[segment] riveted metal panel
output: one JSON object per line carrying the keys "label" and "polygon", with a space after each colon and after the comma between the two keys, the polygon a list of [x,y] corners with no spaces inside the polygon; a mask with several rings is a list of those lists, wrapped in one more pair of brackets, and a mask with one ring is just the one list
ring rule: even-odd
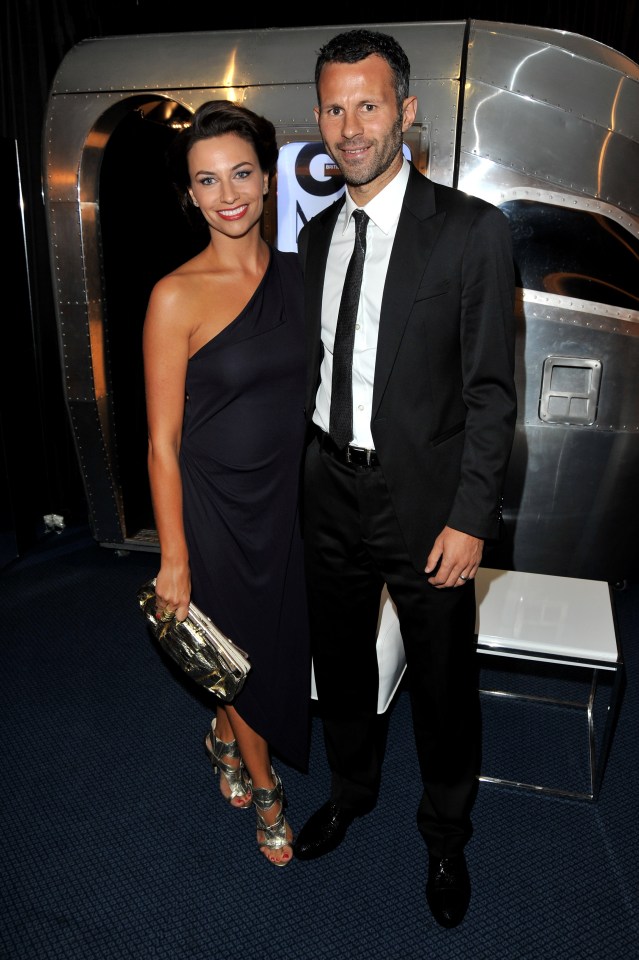
{"label": "riveted metal panel", "polygon": [[474,80],[468,80],[466,88],[461,150],[478,158],[509,167],[522,176],[531,176],[540,181],[558,185],[592,196],[596,196],[632,212],[639,211],[639,178],[627,176],[639,153],[639,143],[611,133],[605,128],[571,114],[555,106],[503,91],[497,91]]}
{"label": "riveted metal panel", "polygon": [[471,25],[471,38],[478,33],[496,34],[511,40],[520,39],[531,40],[540,45],[557,47],[567,52],[589,60],[593,63],[601,63],[623,74],[639,79],[639,65],[630,60],[624,55],[610,47],[582,35],[566,31],[522,24],[472,20]]}
{"label": "riveted metal panel", "polygon": [[639,140],[639,74],[633,80],[611,67],[562,49],[549,41],[541,43],[529,38],[517,38],[493,32],[474,31],[474,38],[471,44],[468,63],[468,76],[477,82],[523,96],[529,99],[558,107],[566,112],[606,128],[618,131],[619,111],[621,102],[626,136]]}
{"label": "riveted metal panel", "polygon": [[[223,85],[229,87],[259,86],[282,83],[303,84],[313,80],[312,74],[319,47],[338,32],[349,29],[348,25],[315,27],[122,36],[81,41],[66,55],[55,76],[51,93],[55,95],[83,92],[91,94],[122,90],[143,92],[172,89],[210,89]],[[427,23],[377,23],[370,27],[394,34],[404,48],[411,62],[411,76],[417,78],[458,76],[465,21]]]}

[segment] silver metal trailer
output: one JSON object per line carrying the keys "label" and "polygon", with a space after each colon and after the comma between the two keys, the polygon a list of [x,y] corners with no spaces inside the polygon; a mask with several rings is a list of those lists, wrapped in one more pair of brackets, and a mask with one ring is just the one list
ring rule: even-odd
{"label": "silver metal trailer", "polygon": [[[578,35],[514,24],[473,21],[371,25],[397,37],[411,60],[411,92],[418,96],[418,116],[406,139],[406,149],[418,169],[432,178],[482,197],[503,209],[512,225],[517,275],[517,380],[519,415],[504,497],[504,537],[487,555],[488,565],[502,569],[617,582],[637,575],[639,460],[639,66],[614,50]],[[82,41],[65,56],[52,85],[45,122],[43,180],[65,394],[86,490],[93,535],[103,546],[157,550],[146,472],[146,435],[140,333],[152,283],[195,251],[198,241],[180,214],[163,165],[163,150],[200,102],[217,98],[237,100],[274,121],[281,150],[276,191],[272,189],[263,220],[266,239],[284,249],[294,249],[300,225],[343,188],[321,144],[314,118],[313,69],[318,46],[347,26],[124,36]]]}

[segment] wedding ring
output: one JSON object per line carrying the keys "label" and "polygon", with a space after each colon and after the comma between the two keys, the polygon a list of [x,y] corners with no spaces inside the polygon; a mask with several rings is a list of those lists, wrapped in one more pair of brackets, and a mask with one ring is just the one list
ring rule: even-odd
{"label": "wedding ring", "polygon": [[463,575],[459,575],[458,579],[465,581],[467,581],[469,578]]}
{"label": "wedding ring", "polygon": [[160,618],[160,622],[167,622],[171,620],[175,615],[175,611],[169,611],[165,609],[162,614]]}

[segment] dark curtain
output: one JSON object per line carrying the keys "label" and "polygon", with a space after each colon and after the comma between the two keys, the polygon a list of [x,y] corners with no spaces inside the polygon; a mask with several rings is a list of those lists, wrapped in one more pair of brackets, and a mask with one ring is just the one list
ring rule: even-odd
{"label": "dark curtain", "polygon": [[[41,184],[42,152],[41,136],[48,95],[57,68],[70,48],[86,38],[112,35],[317,25],[317,13],[302,17],[274,10],[258,11],[247,21],[245,8],[172,11],[159,9],[155,0],[4,0],[0,14],[0,129],[3,166],[2,240],[12,255],[3,258],[5,318],[5,373],[10,365],[19,386],[10,386],[8,376],[0,378],[0,540],[10,527],[15,532],[16,554],[22,553],[46,528],[43,517],[60,514],[66,522],[86,520],[86,503],[64,400]],[[584,34],[639,60],[639,1],[608,2],[604,0],[537,3],[519,2],[428,3],[420,11],[421,19],[435,21],[471,18],[542,26]],[[414,17],[386,18],[393,22],[410,22]],[[7,306],[13,298],[18,306]],[[329,24],[340,27],[331,17]]]}
{"label": "dark curtain", "polygon": [[45,530],[45,517],[52,515],[84,521],[86,512],[83,490],[64,400],[42,193],[42,151],[41,132],[50,84],[57,68],[67,51],[83,37],[100,32],[100,17],[89,2],[77,3],[64,0],[3,0],[0,28],[0,138],[2,146],[2,225],[3,257],[4,331],[4,376],[0,378],[0,491],[3,500],[0,515],[0,565],[23,553]]}

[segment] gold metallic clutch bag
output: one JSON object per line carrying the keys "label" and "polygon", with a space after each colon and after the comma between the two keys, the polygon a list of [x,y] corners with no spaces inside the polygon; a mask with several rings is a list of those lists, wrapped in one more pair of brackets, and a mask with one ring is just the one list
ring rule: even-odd
{"label": "gold metallic clutch bag", "polygon": [[158,620],[155,614],[155,578],[141,585],[137,594],[139,605],[154,636],[162,648],[190,678],[225,702],[231,702],[241,690],[250,669],[250,664],[246,654],[218,629],[212,621],[191,602],[187,619],[179,623],[175,618],[166,621]]}

